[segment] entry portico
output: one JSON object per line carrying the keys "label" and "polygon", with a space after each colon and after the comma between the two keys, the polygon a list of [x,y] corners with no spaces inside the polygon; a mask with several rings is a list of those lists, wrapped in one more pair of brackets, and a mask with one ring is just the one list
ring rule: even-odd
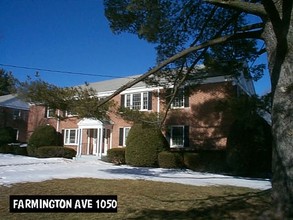
{"label": "entry portico", "polygon": [[104,123],[101,121],[96,119],[84,118],[77,124],[78,126],[78,136],[77,157],[81,157],[83,155],[93,155],[98,157],[99,159],[102,156],[107,154],[107,150],[111,148],[112,148],[112,129],[113,125],[108,122],[104,122]]}

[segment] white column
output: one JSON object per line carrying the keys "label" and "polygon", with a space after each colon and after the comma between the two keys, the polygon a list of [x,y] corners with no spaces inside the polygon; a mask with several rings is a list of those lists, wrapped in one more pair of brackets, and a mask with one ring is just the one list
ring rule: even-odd
{"label": "white column", "polygon": [[109,149],[112,149],[112,129],[109,129],[110,133],[110,138]]}
{"label": "white column", "polygon": [[103,136],[102,138],[103,135],[102,128],[99,128],[99,157],[101,157],[102,153],[102,146]]}
{"label": "white column", "polygon": [[91,133],[91,129],[87,129],[87,137],[88,135],[87,140],[87,155],[89,155],[90,141]]}
{"label": "white column", "polygon": [[81,156],[82,148],[82,137],[83,129],[78,129],[79,134],[78,139],[78,144],[77,155],[80,156]]}

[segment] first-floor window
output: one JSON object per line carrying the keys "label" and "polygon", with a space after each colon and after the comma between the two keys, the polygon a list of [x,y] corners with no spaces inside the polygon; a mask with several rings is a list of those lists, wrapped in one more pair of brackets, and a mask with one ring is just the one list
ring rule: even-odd
{"label": "first-floor window", "polygon": [[78,129],[65,129],[64,134],[64,144],[67,145],[77,145],[78,143]]}
{"label": "first-floor window", "polygon": [[171,127],[171,138],[170,140],[171,144],[170,142],[171,147],[183,147],[184,145],[184,126],[175,126]]}
{"label": "first-floor window", "polygon": [[123,127],[125,128],[120,128],[119,131],[119,146],[126,146],[126,142],[130,129],[130,127]]}

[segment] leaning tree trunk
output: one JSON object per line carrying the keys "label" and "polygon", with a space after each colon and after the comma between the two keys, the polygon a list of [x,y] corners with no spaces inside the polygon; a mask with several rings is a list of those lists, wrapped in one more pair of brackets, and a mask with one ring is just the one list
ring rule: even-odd
{"label": "leaning tree trunk", "polygon": [[283,23],[284,27],[279,29],[273,28],[273,24],[267,21],[263,37],[264,36],[266,43],[269,62],[269,69],[271,74],[273,98],[272,121],[272,130],[274,139],[273,148],[273,162],[272,195],[274,206],[277,209],[275,213],[281,219],[285,219],[293,217],[293,29],[292,24],[293,12],[289,16],[289,25]]}

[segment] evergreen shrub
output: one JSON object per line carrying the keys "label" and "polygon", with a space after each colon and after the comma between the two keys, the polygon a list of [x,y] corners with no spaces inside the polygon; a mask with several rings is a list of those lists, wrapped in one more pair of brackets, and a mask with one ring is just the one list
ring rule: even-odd
{"label": "evergreen shrub", "polygon": [[263,175],[270,175],[271,171],[272,151],[272,139],[271,128],[263,118],[259,117],[249,121],[252,123],[247,123],[247,121],[241,120],[236,120],[231,126],[227,141],[227,156],[226,160],[229,169],[233,174],[238,175],[258,177],[263,177]]}
{"label": "evergreen shrub", "polygon": [[60,133],[56,132],[55,128],[49,125],[42,125],[44,126],[40,126],[34,131],[29,140],[27,149],[29,157],[30,156],[37,156],[37,150],[39,147],[46,146],[61,146],[63,145],[62,136]]}
{"label": "evergreen shrub", "polygon": [[163,151],[159,153],[158,156],[159,167],[164,168],[183,168],[184,166],[183,158],[182,154],[178,152]]}
{"label": "evergreen shrub", "polygon": [[15,129],[14,129],[10,127],[3,127],[5,128],[0,128],[0,146],[10,143],[16,142],[15,137],[16,137],[16,133]]}
{"label": "evergreen shrub", "polygon": [[129,132],[126,143],[126,149],[125,154],[126,164],[133,166],[144,167],[158,167],[158,154],[162,151],[169,150],[169,145],[167,141],[158,127],[150,126],[152,125],[141,124],[135,123],[132,127]]}
{"label": "evergreen shrub", "polygon": [[207,151],[191,152],[185,152],[184,155],[184,163],[186,167],[186,168],[190,169],[194,171],[205,172],[216,172],[214,173],[222,172],[226,170],[226,152],[224,151],[217,151],[205,150]]}
{"label": "evergreen shrub", "polygon": [[107,156],[108,162],[110,162],[117,165],[124,164],[125,164],[125,148],[112,148],[107,151]]}
{"label": "evergreen shrub", "polygon": [[9,154],[22,155],[27,156],[27,148],[25,147],[21,147],[17,145],[4,145],[0,146],[0,153]]}
{"label": "evergreen shrub", "polygon": [[196,171],[198,170],[200,166],[199,159],[200,155],[198,153],[190,152],[184,152],[183,160],[184,162],[185,167],[192,170]]}
{"label": "evergreen shrub", "polygon": [[70,148],[68,148],[60,146],[45,146],[37,148],[37,157],[42,158],[46,158],[59,157],[71,159],[76,156],[76,152],[74,149]]}

